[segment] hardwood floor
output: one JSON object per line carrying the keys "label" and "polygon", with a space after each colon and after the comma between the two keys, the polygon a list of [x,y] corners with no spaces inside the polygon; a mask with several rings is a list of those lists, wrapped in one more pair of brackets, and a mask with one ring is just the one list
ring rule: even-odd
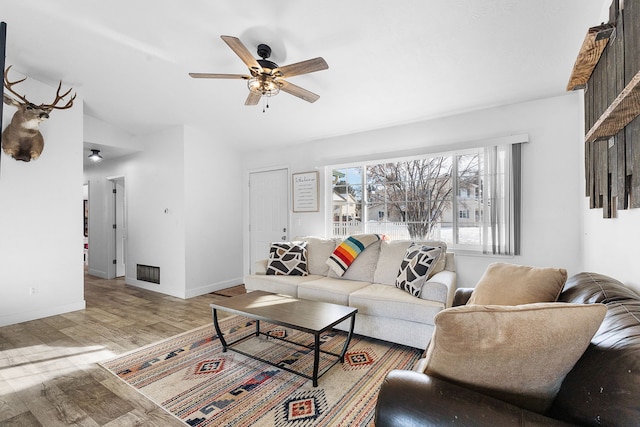
{"label": "hardwood floor", "polygon": [[104,280],[85,274],[85,290],[86,310],[68,313],[0,328],[0,426],[110,426],[184,426],[184,424],[102,368],[96,363],[106,359],[211,322],[210,303],[226,296],[208,294],[185,300],[124,285],[124,280]]}

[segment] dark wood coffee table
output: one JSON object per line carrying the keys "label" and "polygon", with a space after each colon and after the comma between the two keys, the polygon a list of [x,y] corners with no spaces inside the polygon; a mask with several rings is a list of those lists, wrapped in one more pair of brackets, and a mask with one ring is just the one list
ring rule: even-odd
{"label": "dark wood coffee table", "polygon": [[[261,291],[254,291],[248,293],[231,297],[211,304],[214,327],[220,339],[224,352],[229,349],[249,357],[312,380],[313,386],[317,387],[319,377],[325,373],[338,362],[343,363],[345,354],[352,336],[357,309],[340,305],[302,299]],[[274,338],[314,350],[313,374],[310,376],[306,374],[255,356],[236,348],[232,348],[233,345],[262,334],[269,337]],[[218,309],[257,320],[255,333],[239,338],[232,342],[227,342],[220,329],[217,314]],[[320,335],[346,319],[351,318],[349,331],[341,353],[337,354],[320,349]],[[260,320],[308,333],[314,335],[314,345],[310,346],[272,335],[260,331]],[[320,352],[337,357],[335,361],[318,373]]]}

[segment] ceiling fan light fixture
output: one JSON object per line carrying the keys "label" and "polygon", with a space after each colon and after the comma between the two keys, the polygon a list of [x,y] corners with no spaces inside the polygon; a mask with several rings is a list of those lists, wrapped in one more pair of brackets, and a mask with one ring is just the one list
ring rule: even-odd
{"label": "ceiling fan light fixture", "polygon": [[280,90],[280,86],[278,82],[268,76],[260,75],[252,77],[248,81],[247,86],[250,91],[258,95],[269,97],[274,96],[278,94]]}
{"label": "ceiling fan light fixture", "polygon": [[310,103],[317,101],[321,96],[286,81],[290,77],[311,73],[330,68],[325,60],[319,57],[283,66],[279,66],[274,62],[267,59],[271,56],[271,48],[265,44],[258,44],[257,52],[261,59],[256,59],[236,36],[220,35],[222,39],[248,68],[249,74],[192,73],[188,74],[194,78],[231,79],[238,79],[247,80],[247,86],[250,92],[245,101],[246,106],[257,105],[262,98],[263,110],[268,107],[268,98],[276,95],[282,90],[286,93],[292,95]]}
{"label": "ceiling fan light fixture", "polygon": [[100,153],[100,150],[96,149],[91,149],[91,153],[92,152],[88,157],[91,161],[95,162],[99,162],[103,160],[103,158]]}

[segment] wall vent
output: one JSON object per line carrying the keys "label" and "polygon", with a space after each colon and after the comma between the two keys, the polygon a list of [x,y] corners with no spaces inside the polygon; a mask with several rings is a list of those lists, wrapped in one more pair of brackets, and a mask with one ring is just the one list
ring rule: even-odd
{"label": "wall vent", "polygon": [[144,281],[157,284],[160,284],[160,267],[152,266],[137,264],[137,280]]}

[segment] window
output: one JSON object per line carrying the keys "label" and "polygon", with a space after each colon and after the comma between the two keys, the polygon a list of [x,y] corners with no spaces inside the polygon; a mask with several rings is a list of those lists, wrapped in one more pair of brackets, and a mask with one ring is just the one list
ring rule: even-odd
{"label": "window", "polygon": [[338,170],[334,169],[332,175],[333,182],[332,201],[332,207],[333,236],[347,236],[351,234],[363,233],[361,220],[362,204],[363,170],[359,167],[350,167]]}
{"label": "window", "polygon": [[502,146],[490,146],[449,153],[433,154],[401,160],[393,159],[343,167],[332,168],[332,196],[331,211],[333,236],[343,238],[349,235],[361,233],[379,233],[393,239],[443,240],[453,249],[480,251],[491,254],[519,254],[520,182],[520,144],[509,144]]}

